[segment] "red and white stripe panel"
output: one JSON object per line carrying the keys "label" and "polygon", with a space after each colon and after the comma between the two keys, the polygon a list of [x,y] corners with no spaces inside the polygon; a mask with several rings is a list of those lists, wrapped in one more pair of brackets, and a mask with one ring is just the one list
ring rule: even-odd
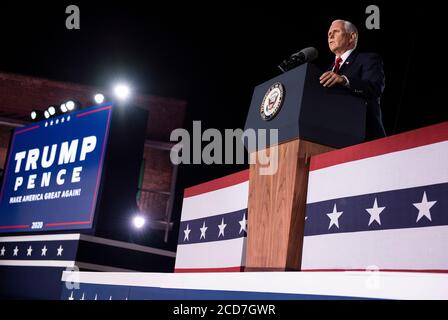
{"label": "red and white stripe panel", "polygon": [[[435,185],[448,183],[448,121],[440,124],[315,156],[311,158],[307,200],[307,204],[315,204],[326,201],[353,197],[362,195]],[[314,271],[361,270],[375,265],[381,270],[399,271],[448,272],[448,225],[435,225],[426,227],[383,230],[371,230],[363,232],[334,233],[305,236],[303,248],[302,271]],[[367,214],[360,211],[360,215]],[[411,266],[405,268],[400,266]]]}
{"label": "red and white stripe panel", "polygon": [[[185,189],[181,218],[181,226],[187,223],[200,219],[206,219],[214,216],[221,215],[247,209],[248,204],[249,172],[250,171],[246,170]],[[246,237],[244,236],[232,239],[224,239],[216,241],[208,241],[192,243],[188,243],[182,242],[184,236],[184,232],[181,227],[179,234],[179,243],[177,249],[176,257],[175,272],[235,272],[244,270],[246,241]],[[211,232],[210,228],[207,232]]]}

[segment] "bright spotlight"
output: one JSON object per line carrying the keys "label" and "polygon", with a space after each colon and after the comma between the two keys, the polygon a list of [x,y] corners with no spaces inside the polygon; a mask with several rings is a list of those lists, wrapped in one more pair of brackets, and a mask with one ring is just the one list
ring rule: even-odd
{"label": "bright spotlight", "polygon": [[66,113],[68,110],[65,103],[63,104],[61,104],[60,109],[62,113]]}
{"label": "bright spotlight", "polygon": [[43,112],[39,110],[35,109],[31,111],[30,116],[31,120],[36,122],[42,120],[44,116]]}
{"label": "bright spotlight", "polygon": [[146,221],[146,220],[143,216],[139,215],[133,218],[133,224],[135,228],[140,229],[145,225]]}
{"label": "bright spotlight", "polygon": [[99,93],[95,95],[94,98],[95,102],[98,104],[102,104],[104,102],[105,98],[103,94]]}
{"label": "bright spotlight", "polygon": [[68,111],[73,111],[75,109],[76,105],[74,101],[69,101],[65,103],[65,105]]}
{"label": "bright spotlight", "polygon": [[49,114],[52,116],[56,114],[56,110],[54,106],[50,106],[48,109]]}
{"label": "bright spotlight", "polygon": [[118,84],[120,85],[116,85],[114,89],[114,92],[117,98],[121,100],[127,100],[130,94],[130,90],[129,86],[122,84]]}
{"label": "bright spotlight", "polygon": [[51,115],[50,114],[48,110],[46,110],[45,109],[44,114],[45,119],[49,119]]}

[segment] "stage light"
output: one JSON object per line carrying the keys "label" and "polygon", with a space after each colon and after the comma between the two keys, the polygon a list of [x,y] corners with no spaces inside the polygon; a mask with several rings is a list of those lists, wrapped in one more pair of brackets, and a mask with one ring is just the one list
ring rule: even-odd
{"label": "stage light", "polygon": [[50,106],[48,109],[48,111],[51,117],[52,116],[56,114],[56,108],[54,106]]}
{"label": "stage light", "polygon": [[71,101],[67,101],[65,104],[66,107],[68,111],[72,111],[76,108],[76,104],[75,102],[70,100]]}
{"label": "stage light", "polygon": [[36,110],[35,108],[30,114],[30,116],[31,120],[37,122],[37,121],[41,121],[43,119],[44,115],[42,111],[40,110]]}
{"label": "stage light", "polygon": [[45,119],[49,119],[51,115],[50,114],[48,110],[46,110],[45,109],[44,114]]}
{"label": "stage light", "polygon": [[138,215],[133,218],[133,224],[136,229],[141,229],[146,223],[146,221],[145,217],[141,216],[142,215]]}
{"label": "stage light", "polygon": [[94,98],[95,102],[98,104],[102,104],[104,102],[105,98],[103,94],[99,93],[95,95]]}
{"label": "stage light", "polygon": [[68,110],[65,103],[63,103],[62,105],[61,103],[60,110],[62,113],[66,113]]}
{"label": "stage light", "polygon": [[125,100],[129,98],[130,94],[130,87],[124,84],[119,84],[114,87],[114,93],[116,97],[120,100]]}

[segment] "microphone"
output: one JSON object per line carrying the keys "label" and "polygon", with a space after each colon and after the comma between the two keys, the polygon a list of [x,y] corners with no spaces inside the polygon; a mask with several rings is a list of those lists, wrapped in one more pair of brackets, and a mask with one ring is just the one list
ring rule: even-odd
{"label": "microphone", "polygon": [[278,66],[282,72],[286,72],[304,63],[313,61],[313,60],[317,59],[318,55],[318,50],[313,47],[307,47],[296,53],[292,54],[289,58],[285,60]]}

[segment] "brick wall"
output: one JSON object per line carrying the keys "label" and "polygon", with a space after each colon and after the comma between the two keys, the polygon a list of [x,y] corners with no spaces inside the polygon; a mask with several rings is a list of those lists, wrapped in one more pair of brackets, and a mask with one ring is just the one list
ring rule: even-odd
{"label": "brick wall", "polygon": [[[107,97],[107,90],[81,85],[36,78],[4,73],[0,73],[0,117],[4,118],[20,120],[27,120],[30,113],[33,109],[45,110],[49,105],[56,104],[60,104],[70,99],[79,101],[85,106],[93,105],[93,97],[96,92],[103,92]],[[163,141],[169,141],[169,137],[172,130],[183,127],[184,120],[186,109],[186,102],[174,99],[161,97],[150,95],[139,95],[134,98],[133,104],[149,111],[147,131],[147,139]]]}
{"label": "brick wall", "polygon": [[5,169],[6,155],[12,128],[0,125],[0,169]]}

